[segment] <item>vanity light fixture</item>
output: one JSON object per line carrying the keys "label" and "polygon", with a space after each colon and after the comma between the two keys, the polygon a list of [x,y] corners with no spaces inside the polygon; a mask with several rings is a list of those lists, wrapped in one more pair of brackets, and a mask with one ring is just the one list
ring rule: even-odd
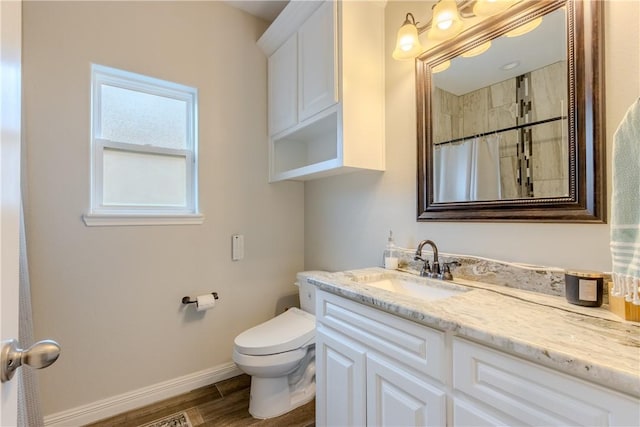
{"label": "vanity light fixture", "polygon": [[430,40],[441,41],[449,39],[455,36],[461,32],[464,26],[458,10],[457,4],[455,0],[440,0],[433,9],[432,20],[431,27],[427,35]]}
{"label": "vanity light fixture", "polygon": [[[464,19],[479,17],[486,17],[495,15],[509,8],[520,0],[440,0],[433,8],[431,20],[425,26],[418,26],[413,14],[407,12],[405,20],[398,32],[396,46],[391,57],[397,60],[412,60],[424,51],[419,39],[419,35],[428,30],[427,39],[437,42],[444,41],[452,38],[459,34],[465,27]],[[477,55],[485,51],[490,47],[490,43],[485,47],[483,43],[483,50],[479,45],[475,51],[462,56],[468,57]],[[462,8],[458,9],[458,3],[462,4]]]}
{"label": "vanity light fixture", "polygon": [[413,59],[423,51],[423,47],[420,43],[418,36],[420,30],[424,28],[418,28],[414,17],[411,13],[407,13],[405,21],[399,30],[397,36],[397,42],[392,57],[397,60],[404,60]]}
{"label": "vanity light fixture", "polygon": [[441,41],[453,37],[461,32],[464,26],[455,0],[441,0],[433,7],[432,17],[431,21],[425,25],[419,27],[412,13],[407,13],[405,20],[398,32],[396,46],[391,56],[397,60],[412,60],[416,57],[424,50],[419,40],[419,35],[428,30],[428,38],[435,41]]}
{"label": "vanity light fixture", "polygon": [[487,51],[491,46],[491,40],[488,41],[472,48],[466,51],[459,56],[461,56],[467,58],[473,57],[481,54]]}
{"label": "vanity light fixture", "polygon": [[542,22],[542,18],[541,16],[528,22],[504,34],[506,38],[507,37],[517,37],[525,34],[533,30],[539,26]]}

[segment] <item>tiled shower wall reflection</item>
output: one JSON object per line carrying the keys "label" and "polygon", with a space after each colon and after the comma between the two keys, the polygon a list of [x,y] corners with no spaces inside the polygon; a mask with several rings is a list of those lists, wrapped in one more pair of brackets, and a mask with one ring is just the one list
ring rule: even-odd
{"label": "tiled shower wall reflection", "polygon": [[[433,139],[436,144],[463,137],[515,126],[518,109],[515,77],[460,96],[435,88],[433,95]],[[532,155],[531,170],[534,197],[552,197],[566,195],[568,191],[568,164],[567,123],[565,119],[532,127],[533,151]],[[532,103],[529,122],[543,120],[567,115],[567,82],[566,61],[561,61],[531,72],[529,86]],[[500,133],[500,158],[502,193],[502,199],[521,198],[517,181],[518,159],[517,154],[518,130]]]}

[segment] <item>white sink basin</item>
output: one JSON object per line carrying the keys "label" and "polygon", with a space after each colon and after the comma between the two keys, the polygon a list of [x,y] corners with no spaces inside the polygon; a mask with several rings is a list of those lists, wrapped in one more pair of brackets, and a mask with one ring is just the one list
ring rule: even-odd
{"label": "white sink basin", "polygon": [[468,289],[458,285],[438,280],[419,277],[414,278],[401,276],[389,275],[382,275],[375,277],[367,277],[360,279],[355,279],[356,282],[391,292],[426,301],[432,301],[446,298],[466,292]]}

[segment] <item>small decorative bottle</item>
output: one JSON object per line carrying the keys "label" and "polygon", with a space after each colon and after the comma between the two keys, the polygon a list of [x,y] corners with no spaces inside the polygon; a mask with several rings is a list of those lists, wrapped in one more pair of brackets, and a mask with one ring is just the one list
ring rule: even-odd
{"label": "small decorative bottle", "polygon": [[392,231],[390,231],[387,244],[385,249],[384,260],[384,265],[385,269],[398,269],[398,259],[396,247],[393,238]]}

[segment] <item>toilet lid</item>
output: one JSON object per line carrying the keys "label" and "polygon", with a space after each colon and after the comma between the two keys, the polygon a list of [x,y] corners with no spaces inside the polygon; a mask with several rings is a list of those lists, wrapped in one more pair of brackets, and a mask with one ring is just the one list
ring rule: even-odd
{"label": "toilet lid", "polygon": [[259,325],[249,329],[239,335],[235,339],[235,345],[238,352],[247,355],[264,355],[280,353],[300,348],[315,336],[315,316],[296,308],[292,308],[279,315]]}

